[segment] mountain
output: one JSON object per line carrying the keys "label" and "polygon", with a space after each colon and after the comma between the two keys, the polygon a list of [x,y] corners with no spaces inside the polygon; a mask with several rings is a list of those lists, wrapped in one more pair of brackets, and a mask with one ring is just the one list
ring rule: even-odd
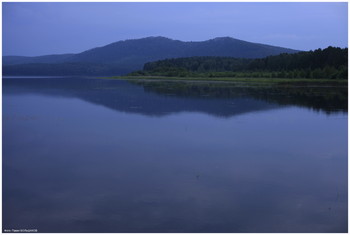
{"label": "mountain", "polygon": [[[101,47],[95,48],[76,54],[53,55],[33,57],[9,56],[3,56],[3,74],[6,75],[68,75],[80,73],[86,75],[94,75],[98,74],[105,75],[117,75],[142,69],[144,63],[169,58],[173,58],[197,56],[219,56],[243,58],[261,58],[272,55],[277,55],[283,53],[294,53],[299,52],[296,50],[255,43],[248,42],[228,37],[221,37],[205,41],[197,42],[187,42],[161,37],[148,37],[146,38],[120,41]],[[40,69],[41,64],[47,68],[49,63],[53,71],[46,69],[45,74]],[[94,68],[105,68],[97,72]],[[81,71],[82,66],[87,68]],[[56,73],[60,70],[60,74]]]}

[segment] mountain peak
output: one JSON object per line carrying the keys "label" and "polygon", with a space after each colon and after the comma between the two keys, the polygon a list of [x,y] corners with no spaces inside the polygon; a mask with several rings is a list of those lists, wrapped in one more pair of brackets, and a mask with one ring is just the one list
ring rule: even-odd
{"label": "mountain peak", "polygon": [[150,37],[141,38],[144,39],[161,39],[174,40],[169,38],[168,37],[160,36],[148,36]]}
{"label": "mountain peak", "polygon": [[150,37],[146,37],[137,39],[133,39],[123,40],[126,41],[152,41],[150,40],[158,41],[162,40],[163,41],[173,41],[175,40],[162,36],[148,36]]}
{"label": "mountain peak", "polygon": [[218,41],[223,41],[230,40],[234,40],[234,38],[227,36],[223,37],[217,37],[211,40]]}
{"label": "mountain peak", "polygon": [[254,43],[242,40],[236,38],[228,37],[230,36],[227,36],[223,37],[217,37],[213,39],[207,41],[216,42],[232,43],[238,43],[236,42],[245,43],[257,44],[255,43]]}

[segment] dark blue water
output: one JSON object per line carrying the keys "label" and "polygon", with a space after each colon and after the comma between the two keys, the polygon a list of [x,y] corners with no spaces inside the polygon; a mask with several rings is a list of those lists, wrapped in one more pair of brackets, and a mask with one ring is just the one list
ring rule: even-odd
{"label": "dark blue water", "polygon": [[3,79],[3,229],[36,229],[40,232],[314,232],[347,232],[348,225],[347,158],[347,91],[339,88],[314,87],[294,92],[296,88],[289,90],[265,88],[252,88],[240,85],[160,83],[133,84],[128,82],[96,79],[83,79],[31,78],[27,79]]}

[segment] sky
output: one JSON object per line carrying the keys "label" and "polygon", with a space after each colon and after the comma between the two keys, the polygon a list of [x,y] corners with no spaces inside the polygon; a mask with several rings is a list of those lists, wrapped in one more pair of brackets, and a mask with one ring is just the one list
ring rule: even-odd
{"label": "sky", "polygon": [[308,2],[212,2],[154,2],[150,3],[138,2],[34,2],[2,2],[2,27],[3,55],[11,55],[34,56],[51,54],[78,53],[96,47],[105,45],[119,40],[134,39],[152,36],[161,36],[184,41],[202,41],[214,38],[227,36],[247,41],[272,45],[307,51],[330,46],[347,47],[348,37],[348,2]]}

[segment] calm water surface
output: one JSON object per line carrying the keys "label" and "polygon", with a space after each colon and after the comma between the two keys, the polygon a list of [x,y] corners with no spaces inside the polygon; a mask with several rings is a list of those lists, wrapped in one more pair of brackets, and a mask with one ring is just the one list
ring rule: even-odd
{"label": "calm water surface", "polygon": [[161,82],[131,83],[125,81],[73,78],[19,78],[15,79],[3,79],[3,229],[36,229],[40,232],[348,232],[347,154],[347,89],[320,87],[296,88],[271,88],[249,87],[241,85]]}

